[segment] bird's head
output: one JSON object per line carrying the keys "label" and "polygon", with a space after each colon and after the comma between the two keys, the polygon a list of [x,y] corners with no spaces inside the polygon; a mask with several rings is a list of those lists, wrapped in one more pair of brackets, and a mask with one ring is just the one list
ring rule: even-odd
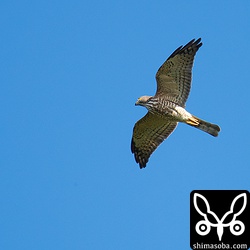
{"label": "bird's head", "polygon": [[138,98],[135,104],[135,105],[146,106],[147,106],[148,101],[149,101],[152,96],[143,96],[139,98]]}

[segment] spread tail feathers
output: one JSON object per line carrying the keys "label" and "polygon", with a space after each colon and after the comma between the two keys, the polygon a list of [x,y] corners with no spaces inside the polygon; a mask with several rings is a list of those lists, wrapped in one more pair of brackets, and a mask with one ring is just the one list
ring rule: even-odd
{"label": "spread tail feathers", "polygon": [[194,116],[191,116],[186,122],[187,124],[197,128],[207,133],[208,133],[213,136],[217,137],[220,130],[220,127],[218,125],[209,123]]}

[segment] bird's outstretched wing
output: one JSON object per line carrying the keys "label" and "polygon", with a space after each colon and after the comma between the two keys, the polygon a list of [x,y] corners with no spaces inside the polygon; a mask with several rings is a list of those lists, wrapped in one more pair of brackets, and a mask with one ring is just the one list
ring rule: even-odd
{"label": "bird's outstretched wing", "polygon": [[133,134],[131,144],[131,150],[134,155],[136,162],[139,163],[140,168],[145,168],[147,163],[150,156],[153,152],[161,143],[165,139],[171,134],[177,125],[177,122],[169,122],[165,119],[161,118],[161,117],[148,112],[145,116],[136,123],[133,130]]}
{"label": "bird's outstretched wing", "polygon": [[159,69],[156,74],[157,86],[157,90],[156,95],[164,95],[164,97],[174,102],[179,105],[184,107],[190,91],[191,86],[192,72],[192,68],[195,54],[202,45],[201,38],[197,39],[197,40],[193,39],[183,47],[181,46],[175,50],[163,64]]}

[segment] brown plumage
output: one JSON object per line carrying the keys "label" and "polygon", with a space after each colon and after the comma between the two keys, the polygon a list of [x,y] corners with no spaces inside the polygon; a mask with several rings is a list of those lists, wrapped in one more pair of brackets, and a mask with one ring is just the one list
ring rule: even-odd
{"label": "brown plumage", "polygon": [[185,110],[185,104],[189,94],[191,86],[192,72],[192,68],[195,54],[202,45],[200,38],[196,40],[194,39],[184,46],[177,48],[163,64],[156,73],[157,89],[155,96],[142,96],[137,100],[136,105],[144,106],[148,109],[148,113],[134,125],[133,134],[131,145],[131,150],[135,157],[136,162],[139,163],[140,168],[145,168],[150,156],[153,152],[174,130],[179,122],[182,122],[197,128],[214,136],[217,136],[220,129],[218,125],[212,124],[194,116]]}

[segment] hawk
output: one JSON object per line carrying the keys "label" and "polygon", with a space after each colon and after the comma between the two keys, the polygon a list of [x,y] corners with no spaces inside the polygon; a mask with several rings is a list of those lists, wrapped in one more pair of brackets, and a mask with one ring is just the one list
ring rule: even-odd
{"label": "hawk", "polygon": [[185,105],[191,88],[192,68],[195,54],[202,45],[200,37],[198,40],[193,39],[184,46],[181,46],[174,51],[158,70],[156,74],[157,88],[155,96],[141,96],[134,105],[139,105],[147,108],[148,112],[143,118],[137,121],[133,129],[133,134],[131,144],[131,150],[134,155],[136,163],[139,163],[140,168],[145,168],[150,156],[154,151],[174,130],[179,122],[185,123],[201,130],[213,136],[217,137],[220,130],[219,126],[205,121],[193,115],[185,110]]}

